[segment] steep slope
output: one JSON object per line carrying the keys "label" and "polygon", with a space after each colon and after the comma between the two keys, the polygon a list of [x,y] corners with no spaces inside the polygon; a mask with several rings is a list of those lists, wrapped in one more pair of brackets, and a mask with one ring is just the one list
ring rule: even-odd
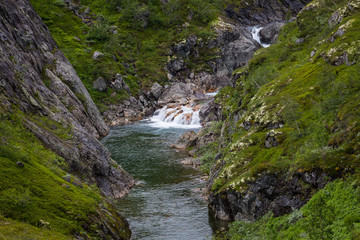
{"label": "steep slope", "polygon": [[315,192],[322,188],[330,181],[348,174],[358,176],[359,157],[359,104],[355,101],[359,96],[359,65],[360,47],[358,39],[359,34],[359,1],[316,1],[312,1],[298,15],[296,21],[289,23],[282,29],[277,43],[269,48],[258,50],[248,65],[236,70],[233,76],[234,87],[225,87],[216,98],[217,107],[212,109],[222,109],[220,118],[223,122],[215,123],[200,133],[198,154],[203,154],[203,165],[212,166],[208,188],[210,206],[216,211],[217,217],[229,220],[255,221],[270,211],[276,216],[286,214],[303,206]]}
{"label": "steep slope", "polygon": [[[260,46],[252,38],[248,26],[263,25],[293,17],[308,1],[207,1],[192,0],[150,1],[133,1],[103,0],[89,1],[53,0],[33,0],[31,2],[49,28],[58,44],[79,74],[83,82],[103,114],[108,124],[116,124],[128,119],[136,120],[153,113],[155,109],[168,103],[168,90],[160,99],[150,91],[155,81],[166,87],[178,88],[177,82],[187,83],[191,93],[182,97],[190,99],[205,91],[213,91],[217,88],[228,84],[233,70],[245,64]],[[99,51],[104,54],[92,58]]]}
{"label": "steep slope", "polygon": [[[97,185],[102,194],[109,198],[118,198],[124,196],[133,184],[132,178],[111,159],[107,150],[96,138],[107,134],[108,130],[89,94],[69,62],[58,48],[45,25],[27,1],[5,0],[0,5],[0,38],[1,120],[1,162],[2,166],[1,179],[2,202],[0,210],[5,217],[21,220],[42,227],[41,221],[55,223],[53,229],[69,234],[79,234],[83,231],[95,236],[113,235],[114,238],[128,238],[127,224],[105,200],[101,198],[95,189],[88,187],[88,185]],[[77,227],[70,227],[54,222],[60,215],[65,219],[71,219]],[[47,198],[52,205],[47,213],[36,210],[43,208]],[[101,225],[100,231],[90,228],[91,224]],[[24,204],[25,210],[16,207],[16,198],[20,205]],[[17,194],[24,195],[24,199],[17,198]],[[120,225],[111,225],[118,220]],[[74,195],[69,195],[69,191],[74,191]],[[66,204],[73,206],[67,210]],[[66,181],[75,185],[70,187]],[[27,203],[32,207],[26,209]],[[48,150],[42,147],[39,140]],[[105,214],[108,210],[113,214]],[[79,215],[78,224],[76,215]],[[98,205],[103,202],[104,206]]]}

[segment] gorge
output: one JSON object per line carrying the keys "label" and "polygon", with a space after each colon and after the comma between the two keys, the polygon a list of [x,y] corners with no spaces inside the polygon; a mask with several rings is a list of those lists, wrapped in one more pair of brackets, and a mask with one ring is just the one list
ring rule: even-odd
{"label": "gorge", "polygon": [[356,0],[268,0],[150,0],[2,0],[0,7],[0,239],[321,239],[358,239],[360,235],[359,161],[360,139],[359,105],[360,83],[359,73],[360,47],[360,3]]}

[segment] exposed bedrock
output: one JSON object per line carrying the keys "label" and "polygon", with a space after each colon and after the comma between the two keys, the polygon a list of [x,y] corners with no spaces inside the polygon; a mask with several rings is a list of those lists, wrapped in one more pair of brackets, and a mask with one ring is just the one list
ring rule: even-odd
{"label": "exposed bedrock", "polygon": [[217,194],[211,193],[208,199],[210,207],[215,211],[217,218],[229,221],[237,220],[248,221],[253,221],[257,220],[270,211],[276,216],[280,216],[291,212],[295,209],[301,208],[311,197],[315,191],[322,189],[331,178],[318,170],[313,172],[299,173],[291,177],[287,178],[283,176],[277,176],[273,174],[264,174],[252,182],[247,182],[247,190],[243,192],[239,192],[231,189],[223,191]]}
{"label": "exposed bedrock", "polygon": [[[96,139],[107,134],[108,129],[92,99],[70,63],[58,48],[45,25],[27,1],[23,0],[5,0],[0,6],[0,30],[2,38],[0,42],[0,91],[2,95],[0,105],[9,112],[19,110],[24,113],[24,124],[49,148],[64,158],[70,167],[70,172],[89,184],[97,184],[104,195],[111,198],[118,198],[125,195],[134,182],[130,176],[110,158],[108,150]],[[66,139],[60,137],[53,132],[51,128],[44,128],[40,121],[33,121],[37,117],[44,117],[59,124],[64,128],[69,130],[71,137]]]}

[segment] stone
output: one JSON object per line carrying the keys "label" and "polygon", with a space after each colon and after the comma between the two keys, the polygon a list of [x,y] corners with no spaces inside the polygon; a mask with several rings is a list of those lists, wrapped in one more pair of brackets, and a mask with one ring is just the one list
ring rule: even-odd
{"label": "stone", "polygon": [[167,67],[168,70],[172,75],[176,75],[179,71],[183,69],[185,65],[184,61],[180,59],[175,59],[168,62]]}
{"label": "stone", "polygon": [[61,178],[67,182],[71,183],[71,175],[69,174],[66,175]]}
{"label": "stone", "polygon": [[92,56],[92,59],[96,59],[100,58],[104,56],[104,54],[98,51],[95,51]]}
{"label": "stone", "polygon": [[285,25],[285,23],[279,22],[274,22],[267,25],[262,29],[261,29],[259,33],[261,42],[264,43],[269,44],[273,44],[277,40],[278,34],[281,28],[281,27]]}
{"label": "stone", "polygon": [[278,146],[279,144],[276,138],[276,136],[281,135],[282,133],[274,131],[275,130],[272,130],[268,132],[266,136],[265,142],[265,146],[266,148],[270,148]]}
{"label": "stone", "polygon": [[172,147],[174,147],[178,149],[184,149],[195,146],[198,136],[197,138],[197,133],[196,133],[193,131],[188,131],[181,135],[177,142],[177,144]]}
{"label": "stone", "polygon": [[151,89],[151,93],[154,97],[155,99],[159,99],[160,95],[162,94],[163,88],[159,83],[156,82],[152,85]]}
{"label": "stone", "polygon": [[199,158],[195,158],[189,157],[190,158],[186,158],[180,162],[182,163],[180,164],[186,165],[190,165],[196,167],[200,166],[201,164],[201,160]]}
{"label": "stone", "polygon": [[7,36],[2,32],[0,32],[0,40],[3,42],[7,41]]}
{"label": "stone", "polygon": [[295,42],[295,44],[301,44],[305,42],[305,39],[303,38],[298,38]]}
{"label": "stone", "polygon": [[311,50],[310,56],[313,57],[316,53],[317,52],[313,50],[312,52]]}
{"label": "stone", "polygon": [[195,35],[191,35],[187,38],[186,43],[191,46],[195,46],[197,43],[197,37]]}
{"label": "stone", "polygon": [[209,122],[216,121],[221,121],[222,119],[222,111],[219,105],[215,103],[214,99],[213,99],[209,101],[200,109],[199,116],[202,123],[205,124]]}
{"label": "stone", "polygon": [[22,168],[25,166],[21,161],[17,161],[16,164],[18,166]]}
{"label": "stone", "polygon": [[123,89],[127,91],[129,95],[131,95],[131,91],[129,87],[125,82],[122,77],[118,72],[115,77],[115,81],[113,82],[112,83],[113,88],[118,91],[123,90]]}
{"label": "stone", "polygon": [[93,83],[93,88],[99,91],[103,92],[107,90],[107,84],[105,79],[101,77],[97,78]]}

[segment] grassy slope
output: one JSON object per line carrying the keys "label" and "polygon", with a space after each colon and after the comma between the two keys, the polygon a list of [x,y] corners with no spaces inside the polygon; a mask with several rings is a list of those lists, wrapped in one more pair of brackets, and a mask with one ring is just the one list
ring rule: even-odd
{"label": "grassy slope", "polygon": [[[297,22],[287,24],[283,29],[276,44],[267,49],[260,49],[248,66],[236,71],[242,74],[237,88],[224,88],[217,98],[217,102],[221,103],[227,116],[227,130],[231,125],[234,130],[226,133],[226,147],[222,149],[226,164],[213,186],[213,191],[218,192],[228,188],[233,188],[241,192],[246,189],[246,182],[263,173],[275,173],[290,176],[295,173],[319,169],[333,176],[340,176],[345,173],[352,175],[348,180],[337,180],[318,193],[300,210],[289,215],[277,218],[268,215],[258,222],[250,223],[237,222],[233,224],[229,236],[234,239],[358,239],[360,230],[358,215],[360,207],[358,181],[360,160],[360,106],[357,100],[360,96],[360,41],[360,20],[359,3],[351,2],[358,6],[347,12],[341,23],[332,26],[328,25],[328,20],[334,11],[346,5],[350,1],[337,1],[335,6],[333,1],[313,1],[308,9],[299,14]],[[270,131],[265,126],[272,122],[284,122],[285,126],[275,131],[279,147],[265,148],[266,135]],[[335,66],[336,59],[347,51],[350,66],[343,64]],[[240,125],[244,121],[252,123],[252,128],[246,132]],[[346,30],[344,35],[331,39],[339,28]],[[235,122],[231,118],[238,113],[242,113],[240,121]],[[298,38],[304,38],[305,42],[301,44],[295,43]],[[315,51],[315,55],[311,58],[311,51]]]}
{"label": "grassy slope", "polygon": [[[49,28],[54,38],[74,67],[101,111],[106,110],[106,105],[118,103],[129,96],[124,90],[114,97],[109,97],[114,90],[110,89],[105,94],[92,89],[92,83],[97,77],[102,76],[110,82],[111,78],[117,73],[121,73],[124,77],[125,82],[130,86],[132,92],[135,96],[142,88],[148,88],[154,82],[164,83],[168,81],[166,75],[165,66],[168,59],[167,52],[171,45],[184,39],[192,33],[203,39],[210,37],[211,32],[209,23],[217,17],[222,1],[214,0],[203,1],[197,0],[172,0],[167,4],[163,4],[160,0],[148,1],[112,0],[108,1],[104,0],[82,0],[79,12],[84,12],[88,6],[92,17],[91,27],[85,24],[69,10],[65,6],[62,0],[29,0]],[[92,53],[97,50],[105,54],[103,58],[97,60],[91,59]],[[191,14],[191,20],[187,19]],[[116,56],[116,62],[112,57]],[[117,33],[112,32],[116,29]],[[182,26],[186,23],[186,27]]]}
{"label": "grassy slope", "polygon": [[266,215],[260,220],[254,223],[236,222],[232,224],[231,229],[228,234],[229,238],[234,240],[243,239],[243,240],[272,239],[360,239],[360,189],[358,180],[350,179],[346,181],[338,180],[329,184],[322,190],[315,194],[309,202],[302,208],[290,214],[275,218],[270,214]]}
{"label": "grassy slope", "polygon": [[[2,111],[0,118],[0,196],[0,239],[3,235],[5,239],[30,238],[39,235],[39,239],[51,239],[47,236],[53,235],[52,239],[68,239],[75,234],[96,236],[97,223],[88,218],[97,219],[99,204],[107,205],[101,196],[96,186],[86,186],[80,187],[65,181],[67,166],[62,158],[45,148],[34,135],[21,125],[25,117],[21,112],[15,112],[6,114]],[[48,126],[62,133],[61,137],[65,138],[72,137],[63,133],[67,130],[59,127],[55,123],[45,119],[41,119],[44,128]],[[35,121],[40,121],[34,116],[25,116]],[[23,163],[23,167],[17,165],[18,160]],[[119,224],[123,221],[119,219]],[[106,216],[102,216],[105,220]]]}
{"label": "grassy slope", "polygon": [[[287,172],[306,171],[319,168],[331,174],[337,171],[350,171],[359,165],[358,156],[360,150],[357,143],[360,139],[359,103],[353,100],[359,98],[360,82],[358,59],[360,50],[358,41],[360,16],[358,11],[353,12],[339,24],[333,27],[324,27],[318,30],[316,21],[327,22],[331,13],[337,9],[328,1],[328,7],[303,11],[299,16],[300,25],[295,22],[287,24],[280,35],[278,43],[267,49],[262,49],[257,52],[248,66],[236,71],[244,73],[238,81],[240,84],[235,88],[224,88],[216,100],[223,105],[225,113],[228,117],[227,123],[233,126],[235,130],[227,133],[228,140],[226,148],[222,149],[227,164],[214,190],[219,190],[231,186],[240,190],[242,179],[246,180],[264,171],[279,172]],[[323,56],[339,46],[344,48],[334,52],[330,58],[334,58],[338,55],[342,55],[345,51],[352,52],[348,60],[357,63],[350,66],[343,65],[335,66],[324,60]],[[275,122],[285,122],[285,126],[275,131],[279,146],[271,148],[266,148],[264,143],[268,131],[267,124]],[[339,37],[333,42],[327,41],[340,27],[349,22],[351,23],[343,36]],[[250,131],[246,131],[239,125],[245,121],[253,125]],[[295,44],[296,39],[306,34],[304,44]],[[231,117],[238,113],[242,113],[240,121],[233,122]],[[311,58],[310,52],[316,50],[315,56]]]}

